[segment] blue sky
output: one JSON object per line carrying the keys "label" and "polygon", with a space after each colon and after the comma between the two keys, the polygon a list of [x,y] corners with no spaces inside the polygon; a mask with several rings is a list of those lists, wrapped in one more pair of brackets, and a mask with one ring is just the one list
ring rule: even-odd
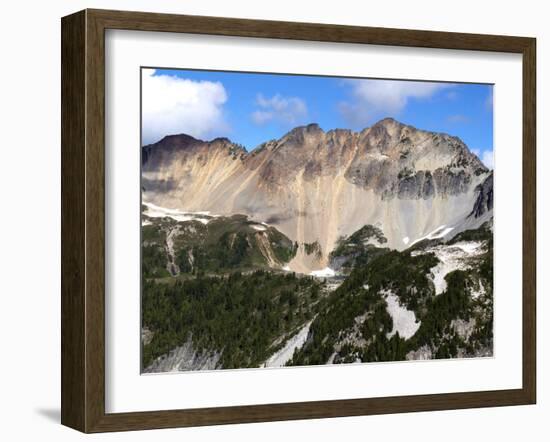
{"label": "blue sky", "polygon": [[266,140],[279,138],[295,126],[316,122],[325,130],[340,128],[360,130],[387,116],[420,129],[447,133],[460,137],[488,166],[492,168],[493,134],[492,85],[385,80],[247,73],[180,70],[142,69],[142,135],[144,144],[155,142],[167,134],[186,133],[205,140],[220,136],[226,137],[250,150]]}

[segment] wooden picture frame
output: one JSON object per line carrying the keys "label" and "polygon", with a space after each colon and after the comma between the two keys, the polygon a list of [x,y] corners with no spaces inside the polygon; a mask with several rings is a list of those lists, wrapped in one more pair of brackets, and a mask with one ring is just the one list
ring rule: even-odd
{"label": "wooden picture frame", "polygon": [[[529,404],[536,402],[536,60],[536,40],[532,38],[302,23],[99,10],[85,10],[62,18],[62,320],[62,424],[84,432],[97,432],[317,418]],[[105,410],[105,147],[105,33],[107,29],[151,31],[281,39],[500,52],[521,54],[523,67],[523,358],[523,385],[520,389],[275,404],[108,414]]]}

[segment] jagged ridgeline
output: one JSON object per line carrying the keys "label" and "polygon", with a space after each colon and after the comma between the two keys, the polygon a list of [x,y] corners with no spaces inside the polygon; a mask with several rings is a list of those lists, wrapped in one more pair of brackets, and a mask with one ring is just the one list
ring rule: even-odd
{"label": "jagged ridgeline", "polygon": [[493,175],[458,137],[422,131],[388,118],[360,132],[345,130],[324,131],[316,125],[300,127],[249,152],[224,137],[207,142],[184,135],[169,136],[142,149],[142,316],[143,370],[147,372],[317,364],[486,356],[492,354],[492,257]]}

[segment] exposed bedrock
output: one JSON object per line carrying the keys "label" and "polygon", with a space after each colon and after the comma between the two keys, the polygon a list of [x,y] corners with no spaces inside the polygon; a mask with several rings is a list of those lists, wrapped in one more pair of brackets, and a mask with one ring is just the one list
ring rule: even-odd
{"label": "exposed bedrock", "polygon": [[303,244],[319,243],[320,254],[308,254],[302,245],[290,265],[291,270],[305,272],[327,267],[329,255],[340,237],[349,235],[368,224],[381,228],[388,241],[387,246],[401,250],[409,243],[443,226],[451,226],[460,223],[471,214],[481,214],[492,210],[492,174],[458,137],[423,131],[390,119],[385,119],[359,132],[340,129],[325,131],[315,124],[295,128],[279,139],[266,142],[250,152],[225,138],[203,141],[184,135],[169,136],[142,149],[142,169],[143,199],[159,206],[191,211],[209,211],[213,214],[226,215],[240,213],[274,226],[293,241]]}

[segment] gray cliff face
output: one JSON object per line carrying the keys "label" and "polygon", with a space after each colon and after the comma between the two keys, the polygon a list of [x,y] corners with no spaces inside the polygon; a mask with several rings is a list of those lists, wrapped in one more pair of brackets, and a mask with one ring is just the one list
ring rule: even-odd
{"label": "gray cliff face", "polygon": [[404,125],[392,119],[385,119],[359,133],[358,140],[361,146],[346,172],[346,177],[353,183],[366,188],[372,188],[386,199],[396,197],[402,199],[428,199],[438,195],[444,196],[455,195],[466,192],[474,177],[489,171],[460,139],[444,134],[439,134],[418,130],[410,126]]}
{"label": "gray cliff face", "polygon": [[489,212],[493,209],[493,172],[486,178],[484,182],[480,184],[476,187],[477,197],[474,204],[473,209],[469,216],[474,216],[472,217],[478,218]]}

